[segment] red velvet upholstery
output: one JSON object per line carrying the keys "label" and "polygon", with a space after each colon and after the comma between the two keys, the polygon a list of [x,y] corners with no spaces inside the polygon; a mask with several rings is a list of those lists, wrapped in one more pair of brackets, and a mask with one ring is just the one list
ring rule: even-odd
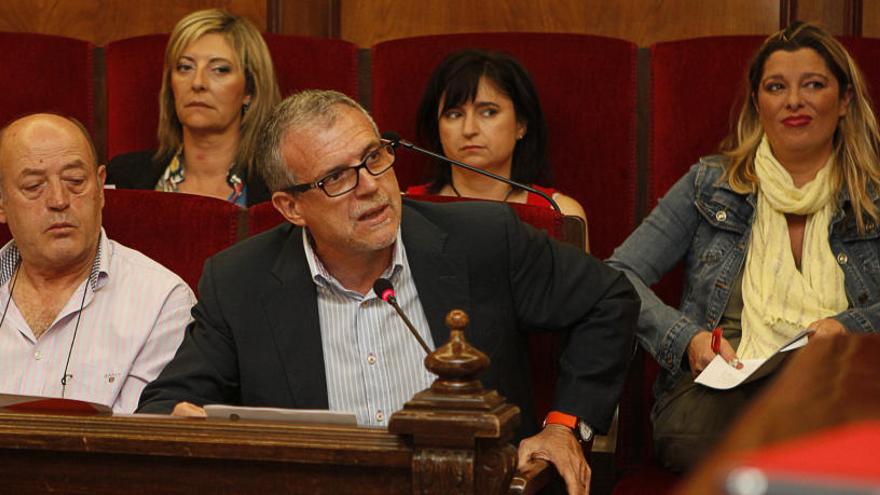
{"label": "red velvet upholstery", "polygon": [[873,103],[875,115],[880,107],[880,62],[880,38],[851,38],[845,37],[840,39],[857,63],[863,74],[868,84],[869,93]]}
{"label": "red velvet upholstery", "polygon": [[[702,156],[717,152],[719,143],[728,133],[731,111],[742,92],[749,60],[765,38],[761,36],[726,36],[701,38],[655,44],[651,48],[651,123],[648,207],[653,208],[659,198]],[[738,106],[732,111],[735,120],[738,110]]]}
{"label": "red velvet upholstery", "polygon": [[[635,226],[636,173],[635,168],[635,45],[625,41],[595,36],[551,33],[483,33],[417,37],[380,43],[372,48],[372,113],[381,130],[396,130],[406,139],[415,140],[415,113],[430,73],[450,52],[469,47],[508,52],[517,57],[530,72],[538,89],[549,129],[549,152],[558,188],[581,202],[589,220],[591,249],[598,257],[607,257]],[[400,151],[396,168],[402,188],[424,181],[427,173],[426,162],[407,151]]]}
{"label": "red velvet upholstery", "polygon": [[248,208],[247,235],[250,236],[266,231],[286,221],[282,215],[276,210],[271,201],[267,201]]}
{"label": "red velvet upholstery", "polygon": [[[158,121],[158,95],[160,90],[165,47],[168,39],[168,34],[156,34],[120,40],[108,44],[105,53],[107,77],[107,134],[108,158],[124,152],[156,148],[156,132]],[[311,88],[335,89],[357,98],[357,46],[342,40],[312,38],[299,36],[264,34],[275,68],[282,96],[286,96],[296,91]]]}
{"label": "red velvet upholstery", "polygon": [[[205,259],[233,244],[240,238],[247,215],[243,209],[218,199],[181,193],[176,194],[145,190],[124,190],[106,189],[102,223],[108,236],[126,246],[139,251],[178,274],[196,291]],[[9,241],[11,237],[7,224],[0,224],[0,247]]]}
{"label": "red velvet upholstery", "polygon": [[[763,40],[763,36],[724,36],[659,43],[651,46],[651,105],[650,152],[648,176],[648,207],[653,208],[661,196],[702,156],[717,152],[718,146],[728,131],[731,118],[735,119],[737,110],[731,111],[742,92],[749,60]],[[615,461],[618,472],[624,474],[615,489],[615,494],[668,493],[676,477],[653,465],[653,448],[650,412],[654,402],[652,389],[659,367],[651,356],[639,349],[631,368],[620,403],[618,441]],[[669,274],[654,288],[667,303],[677,307],[680,299],[682,279],[680,266]]]}
{"label": "red velvet upholstery", "polygon": [[235,243],[243,229],[246,214],[243,209],[219,199],[182,193],[168,193],[146,190],[117,190],[107,189],[105,193],[105,206],[103,212],[103,225],[110,238],[143,253],[178,274],[196,291],[204,262],[210,256]]}
{"label": "red velvet upholstery", "polygon": [[22,33],[0,33],[0,66],[5,68],[0,95],[0,126],[25,114],[37,112],[54,112],[75,117],[89,129],[93,131],[93,101],[92,84],[93,68],[92,45],[85,41],[56,36]]}
{"label": "red velvet upholstery", "polygon": [[157,132],[159,111],[158,96],[161,87],[165,45],[169,36],[165,34],[155,34],[114,41],[106,45],[105,50],[107,109],[107,155],[108,159],[122,153],[155,148],[157,144]]}

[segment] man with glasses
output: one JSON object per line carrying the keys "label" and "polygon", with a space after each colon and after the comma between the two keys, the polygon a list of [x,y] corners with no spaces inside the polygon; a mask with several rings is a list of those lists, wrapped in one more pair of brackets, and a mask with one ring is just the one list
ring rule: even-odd
{"label": "man with glasses", "polygon": [[362,425],[387,426],[389,418],[415,393],[430,386],[433,376],[423,367],[424,351],[392,310],[371,291],[377,277],[388,278],[395,286],[399,303],[430,347],[442,345],[448,338],[444,315],[455,307],[470,313],[469,341],[491,357],[491,366],[480,379],[522,408],[521,436],[534,435],[520,444],[520,463],[539,457],[555,463],[571,492],[582,492],[589,484],[589,470],[572,428],[552,423],[538,433],[534,411],[523,328],[540,328],[571,332],[562,357],[556,405],[561,415],[574,418],[583,433],[591,426],[604,431],[610,424],[629,355],[638,308],[637,298],[626,278],[573,247],[550,241],[544,234],[520,223],[508,205],[488,203],[438,204],[402,200],[393,167],[395,149],[381,138],[369,114],[348,97],[334,91],[307,91],[288,98],[273,113],[262,136],[260,161],[275,206],[289,223],[245,241],[207,261],[200,285],[200,300],[193,312],[195,319],[174,359],[142,395],[140,411],[204,416],[201,404],[214,403],[352,411]]}

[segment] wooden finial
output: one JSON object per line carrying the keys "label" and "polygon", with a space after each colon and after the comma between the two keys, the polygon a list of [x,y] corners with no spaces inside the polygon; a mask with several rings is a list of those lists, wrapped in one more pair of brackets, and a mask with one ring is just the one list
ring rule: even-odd
{"label": "wooden finial", "polygon": [[483,389],[476,377],[489,367],[489,358],[483,353],[469,344],[465,338],[464,331],[469,322],[469,316],[458,308],[447,313],[446,323],[450,330],[450,337],[448,342],[426,357],[425,362],[427,369],[436,374],[438,378],[432,386],[433,390],[440,392],[463,393],[474,393]]}

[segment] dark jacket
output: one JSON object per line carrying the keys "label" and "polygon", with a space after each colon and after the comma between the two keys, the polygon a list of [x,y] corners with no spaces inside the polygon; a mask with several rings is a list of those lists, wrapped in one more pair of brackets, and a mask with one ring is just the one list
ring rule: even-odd
{"label": "dark jacket", "polygon": [[[490,368],[480,377],[485,386],[496,390],[522,409],[520,436],[536,433],[525,328],[571,332],[561,356],[554,409],[577,415],[601,433],[609,427],[623,382],[639,308],[635,292],[625,277],[577,248],[548,239],[546,234],[520,222],[508,205],[478,202],[442,204],[403,200],[402,237],[418,293],[436,346],[446,343],[449,331],[443,321],[448,310],[461,307],[471,317],[466,338],[491,358]],[[138,411],[168,413],[178,401],[297,408],[328,409],[328,399],[315,287],[304,254],[302,230],[288,223],[239,243],[207,261],[199,286],[200,300],[193,310],[195,322],[189,327],[178,353],[157,379],[145,388]]]}

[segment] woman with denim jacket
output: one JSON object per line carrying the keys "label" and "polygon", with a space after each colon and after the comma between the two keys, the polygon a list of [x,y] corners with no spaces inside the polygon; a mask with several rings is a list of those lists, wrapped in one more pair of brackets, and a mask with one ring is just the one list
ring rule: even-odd
{"label": "woman with denim jacket", "polygon": [[[860,70],[841,44],[823,30],[811,24],[795,23],[765,40],[749,66],[745,97],[736,128],[721,146],[723,154],[702,159],[679,180],[632,235],[615,252],[607,263],[627,273],[642,298],[638,339],[663,368],[654,389],[657,399],[652,414],[656,452],[661,463],[674,471],[690,468],[712,445],[750,397],[767,382],[766,377],[724,392],[703,387],[692,380],[719,354],[731,365],[740,368],[739,358],[766,358],[803,328],[814,330],[816,338],[844,332],[876,332],[880,327],[880,243],[878,237],[880,214],[880,138],[877,124]],[[682,259],[685,266],[685,283],[680,309],[665,305],[649,288]],[[711,330],[718,328],[723,332],[713,347]]]}

